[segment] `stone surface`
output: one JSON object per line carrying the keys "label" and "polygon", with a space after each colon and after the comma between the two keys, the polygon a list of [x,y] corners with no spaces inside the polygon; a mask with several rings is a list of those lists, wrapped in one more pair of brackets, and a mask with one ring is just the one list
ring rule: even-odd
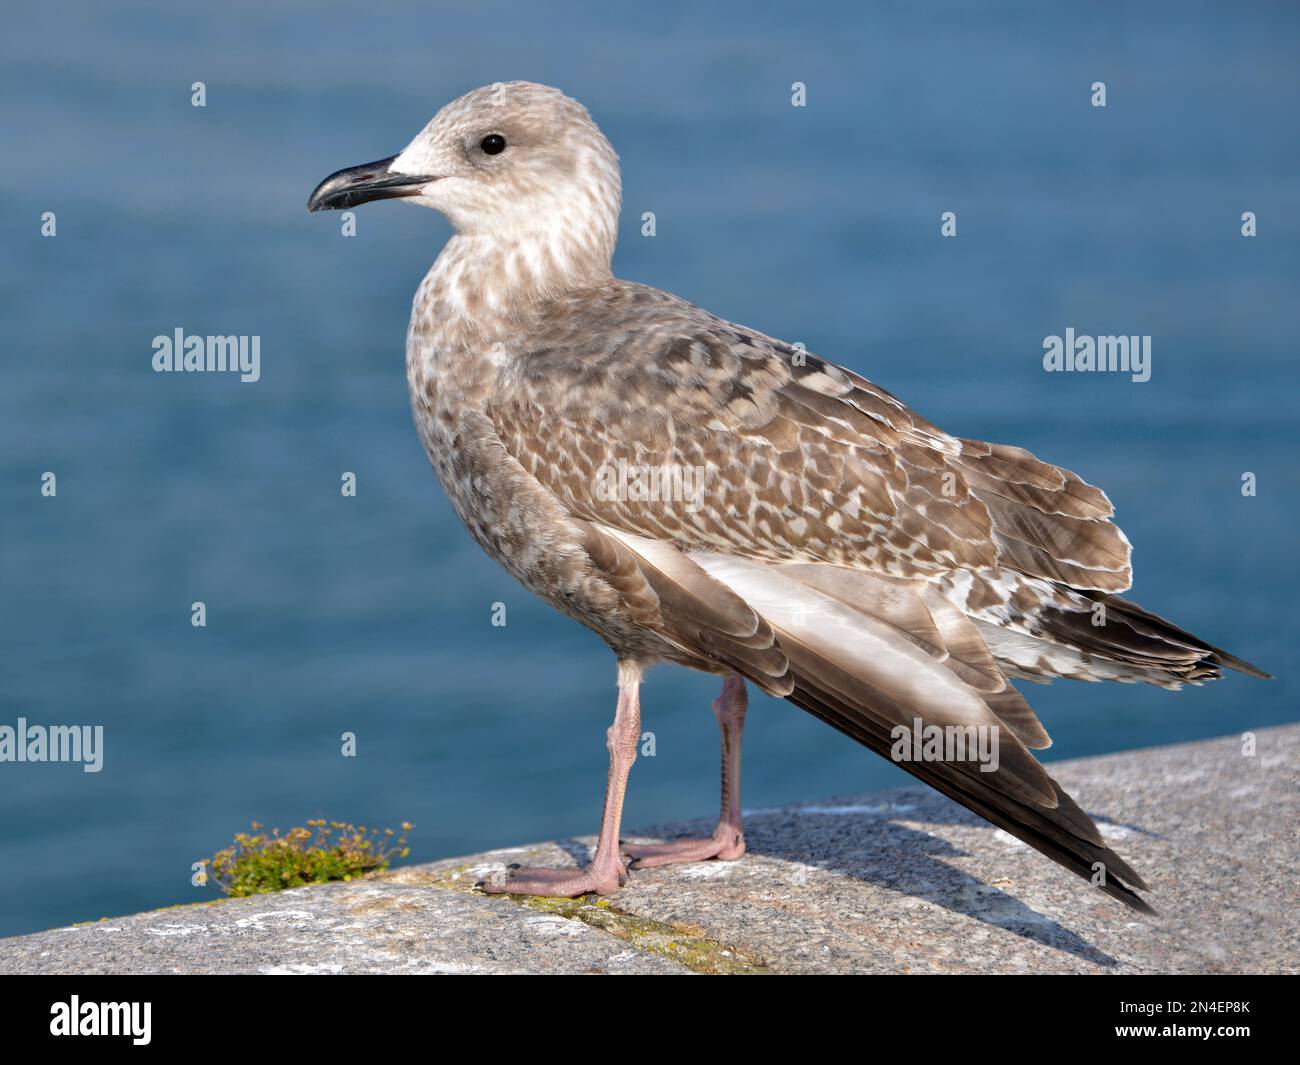
{"label": "stone surface", "polygon": [[[740,861],[636,871],[622,891],[604,900],[521,900],[480,895],[473,884],[513,862],[572,863],[591,839],[548,843],[411,867],[359,881],[158,911],[0,941],[0,973],[963,973],[1300,972],[1300,892],[1295,871],[1300,835],[1300,725],[1258,731],[1254,757],[1244,756],[1239,736],[1052,765],[1049,769],[1098,821],[1107,839],[1150,881],[1157,920],[1136,915],[1010,837],[929,790],[912,788],[745,814],[750,853]],[[665,838],[710,827],[700,824],[666,826],[631,838]]]}

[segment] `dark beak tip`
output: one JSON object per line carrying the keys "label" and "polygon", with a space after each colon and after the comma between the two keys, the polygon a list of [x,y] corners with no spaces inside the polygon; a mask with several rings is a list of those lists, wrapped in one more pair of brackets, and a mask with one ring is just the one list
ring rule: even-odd
{"label": "dark beak tip", "polygon": [[336,210],[349,204],[349,182],[340,180],[340,175],[336,173],[323,180],[311,193],[307,202],[307,210],[312,213],[330,210]]}
{"label": "dark beak tip", "polygon": [[403,174],[394,174],[389,168],[396,156],[341,170],[330,175],[315,188],[307,202],[307,210],[312,213],[319,211],[345,209],[376,200],[408,197],[418,195],[423,186],[437,178]]}

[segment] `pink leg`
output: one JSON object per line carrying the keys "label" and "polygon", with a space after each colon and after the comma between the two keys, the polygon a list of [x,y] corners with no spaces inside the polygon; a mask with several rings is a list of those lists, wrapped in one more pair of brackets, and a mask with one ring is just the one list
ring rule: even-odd
{"label": "pink leg", "polygon": [[573,897],[593,892],[602,895],[615,892],[628,876],[619,854],[619,831],[628,775],[635,758],[640,735],[639,687],[642,670],[640,664],[620,661],[619,666],[619,695],[615,721],[606,734],[610,761],[601,827],[593,860],[586,869],[558,868],[518,868],[502,883],[484,883],[481,888],[488,893],[505,893],[559,897]]}
{"label": "pink leg", "polygon": [[722,739],[721,796],[721,816],[712,836],[701,839],[684,839],[657,845],[623,845],[623,851],[634,860],[633,869],[712,859],[732,860],[740,858],[745,852],[739,793],[742,731],[747,708],[747,696],[743,678],[731,675],[724,681],[721,696],[711,704],[721,729]]}

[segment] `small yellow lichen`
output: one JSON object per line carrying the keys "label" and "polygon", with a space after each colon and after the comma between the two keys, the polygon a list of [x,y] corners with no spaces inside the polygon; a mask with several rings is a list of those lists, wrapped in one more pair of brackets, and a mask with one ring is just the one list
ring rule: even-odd
{"label": "small yellow lichen", "polygon": [[[347,823],[320,819],[307,821],[307,827],[293,827],[282,835],[274,828],[269,835],[260,831],[262,825],[253,821],[254,834],[237,833],[234,845],[217,853],[208,864],[209,880],[231,897],[243,897],[332,881],[349,881],[369,873],[387,869],[392,856],[406,857],[409,853],[405,834],[393,841],[391,829],[382,838],[379,832]],[[412,827],[409,822],[403,822],[404,831]]]}

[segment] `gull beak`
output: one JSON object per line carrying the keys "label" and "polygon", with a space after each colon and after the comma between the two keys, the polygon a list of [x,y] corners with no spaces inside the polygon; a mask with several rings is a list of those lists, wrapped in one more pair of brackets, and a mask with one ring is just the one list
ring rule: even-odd
{"label": "gull beak", "polygon": [[349,208],[369,201],[417,196],[428,183],[437,177],[394,173],[388,168],[398,156],[392,156],[381,160],[336,171],[321,182],[311,194],[307,206],[310,212]]}

